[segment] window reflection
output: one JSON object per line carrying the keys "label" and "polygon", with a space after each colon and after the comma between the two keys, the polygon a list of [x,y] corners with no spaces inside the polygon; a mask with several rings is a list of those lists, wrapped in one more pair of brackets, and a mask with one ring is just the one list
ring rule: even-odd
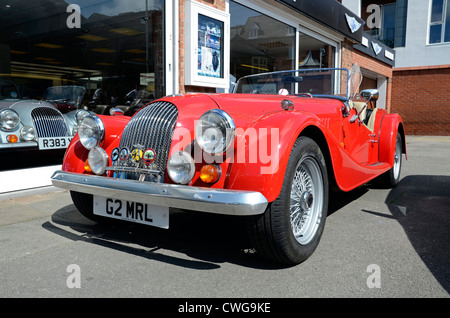
{"label": "window reflection", "polygon": [[329,68],[334,67],[334,55],[335,49],[334,47],[323,42],[310,36],[300,32],[299,41],[299,46],[300,50],[299,55],[299,63],[298,68]]}
{"label": "window reflection", "polygon": [[[8,7],[0,6],[0,70],[1,78],[14,82],[21,96],[28,98],[41,99],[48,87],[64,85],[80,85],[86,88],[84,106],[95,106],[92,102],[110,105],[131,105],[130,96],[137,96],[127,93],[144,91],[149,99],[164,96],[165,92],[164,85],[163,16],[164,0],[148,0],[136,1],[114,0],[43,0],[39,1],[15,0]],[[67,22],[70,12],[66,11],[69,4],[79,5],[81,10],[80,28],[69,28]]]}
{"label": "window reflection", "polygon": [[288,70],[294,68],[295,52],[295,33],[292,27],[261,13],[232,1],[230,2],[231,36],[230,54],[231,66],[231,74],[238,78],[247,75],[277,70]]}

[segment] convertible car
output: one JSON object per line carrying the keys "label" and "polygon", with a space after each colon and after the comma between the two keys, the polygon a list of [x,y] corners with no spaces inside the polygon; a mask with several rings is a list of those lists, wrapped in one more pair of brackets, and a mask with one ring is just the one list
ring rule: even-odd
{"label": "convertible car", "polygon": [[84,216],[97,221],[113,218],[164,228],[169,228],[169,213],[172,208],[239,216],[246,222],[252,243],[257,252],[271,260],[291,265],[299,264],[307,259],[318,246],[326,221],[330,188],[335,185],[342,191],[350,191],[376,178],[389,187],[395,186],[400,178],[402,154],[406,154],[404,126],[400,115],[388,113],[374,104],[378,96],[377,90],[365,90],[360,92],[361,99],[355,100],[353,73],[345,69],[322,69],[275,72],[248,76],[240,79],[231,94],[188,94],[169,96],[154,101],[141,108],[133,117],[86,116],[81,123],[78,132],[68,147],[61,170],[54,173],[51,180],[55,186],[69,190],[75,206]]}
{"label": "convertible car", "polygon": [[[52,87],[48,89],[46,94],[47,100],[38,100],[24,99],[20,98],[17,88],[13,82],[1,79],[0,82],[1,93],[0,98],[0,151],[10,152],[16,150],[50,150],[65,151],[76,132],[78,124],[84,116],[89,115],[89,112],[78,108],[72,98],[72,94],[69,98],[64,92],[73,91],[74,86],[68,86]],[[61,111],[57,107],[63,107]]]}

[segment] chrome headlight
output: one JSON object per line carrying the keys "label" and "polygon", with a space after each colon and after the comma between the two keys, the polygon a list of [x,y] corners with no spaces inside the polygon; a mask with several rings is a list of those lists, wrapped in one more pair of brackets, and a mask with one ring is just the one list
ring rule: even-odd
{"label": "chrome headlight", "polygon": [[0,111],[0,126],[2,130],[9,131],[14,130],[19,124],[20,120],[19,116],[16,111],[15,111],[11,109],[4,109]]}
{"label": "chrome headlight", "polygon": [[225,112],[219,109],[215,109],[207,112],[200,118],[196,125],[195,132],[196,136],[195,137],[198,144],[204,151],[213,155],[218,154],[223,154],[234,140],[235,132],[235,124],[231,117]]}
{"label": "chrome headlight", "polygon": [[104,124],[98,116],[88,116],[84,118],[79,126],[78,131],[80,141],[85,148],[89,150],[99,146],[103,143],[105,136],[105,131]]}
{"label": "chrome headlight", "polygon": [[34,128],[30,126],[24,125],[20,130],[20,135],[22,139],[26,141],[30,141],[34,140],[36,136]]}
{"label": "chrome headlight", "polygon": [[108,166],[108,156],[106,152],[103,148],[97,147],[96,147],[89,152],[88,156],[88,160],[89,166],[94,173],[98,175],[102,175],[105,171],[107,166]]}
{"label": "chrome headlight", "polygon": [[77,125],[80,125],[82,121],[85,117],[90,116],[90,113],[87,111],[83,109],[81,109],[76,112],[75,117]]}
{"label": "chrome headlight", "polygon": [[170,178],[176,183],[181,184],[186,184],[190,182],[193,178],[195,173],[195,164],[193,158],[187,153],[182,151],[178,151],[171,156],[168,161],[167,168],[168,173]]}

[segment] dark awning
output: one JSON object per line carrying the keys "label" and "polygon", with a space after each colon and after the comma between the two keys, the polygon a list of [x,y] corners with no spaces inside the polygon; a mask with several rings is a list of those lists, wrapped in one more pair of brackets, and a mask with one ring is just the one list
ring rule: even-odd
{"label": "dark awning", "polygon": [[364,21],[354,13],[336,0],[276,0],[279,2],[309,17],[318,22],[327,26],[353,40],[361,44],[362,38]]}

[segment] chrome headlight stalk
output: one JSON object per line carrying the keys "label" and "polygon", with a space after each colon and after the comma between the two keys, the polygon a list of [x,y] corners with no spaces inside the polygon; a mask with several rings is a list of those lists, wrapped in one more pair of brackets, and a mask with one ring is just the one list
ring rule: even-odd
{"label": "chrome headlight stalk", "polygon": [[7,131],[11,131],[15,129],[16,129],[20,122],[20,120],[19,116],[17,112],[11,109],[4,109],[0,111],[0,126],[1,130]]}
{"label": "chrome headlight stalk", "polygon": [[233,120],[229,114],[222,110],[218,109],[213,109],[202,115],[196,125],[195,130],[195,138],[197,143],[203,151],[212,155],[224,154],[228,148],[232,143],[235,137],[235,132],[236,128]]}
{"label": "chrome headlight stalk", "polygon": [[104,174],[109,163],[109,158],[106,152],[103,148],[99,147],[95,147],[89,152],[88,156],[88,160],[89,166],[94,173],[98,175],[102,175]]}
{"label": "chrome headlight stalk", "polygon": [[86,149],[91,150],[103,144],[105,137],[105,128],[103,123],[101,119],[97,116],[93,116],[89,115],[89,116],[84,117],[80,124],[78,128],[79,139],[82,144]]}

